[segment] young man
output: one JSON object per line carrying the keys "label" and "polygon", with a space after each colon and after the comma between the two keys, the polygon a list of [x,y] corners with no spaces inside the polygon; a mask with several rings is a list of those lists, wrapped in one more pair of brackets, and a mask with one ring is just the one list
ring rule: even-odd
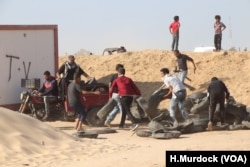
{"label": "young man", "polygon": [[177,124],[178,126],[178,123],[175,116],[175,108],[177,104],[184,119],[187,123],[189,122],[189,118],[188,114],[183,107],[183,103],[186,97],[186,91],[185,87],[178,77],[177,77],[174,75],[169,74],[169,70],[167,68],[163,68],[160,70],[163,81],[165,85],[165,88],[169,89],[169,92],[162,98],[168,97],[172,92],[172,97],[170,103],[170,116],[171,116],[173,120],[175,125]]}
{"label": "young man", "polygon": [[216,15],[215,17],[214,30],[215,30],[214,41],[215,51],[220,51],[221,49],[222,34],[222,30],[223,32],[226,28],[225,24],[220,21],[221,19],[220,15]]}
{"label": "young man", "polygon": [[58,91],[57,82],[55,78],[56,77],[51,76],[50,72],[49,71],[45,71],[44,74],[44,81],[41,88],[38,90],[39,94],[39,96],[43,96],[44,97],[45,109],[46,114],[45,115],[43,118],[43,120],[46,120],[48,117],[50,113],[50,102],[57,100],[58,96]]}
{"label": "young man", "polygon": [[68,57],[68,61],[61,65],[58,71],[57,76],[59,80],[59,89],[60,97],[63,101],[65,93],[65,86],[68,86],[70,82],[74,79],[74,74],[76,73],[82,75],[88,79],[92,78],[80,67],[80,66],[75,63],[75,57],[73,55],[69,55]]}
{"label": "young man", "polygon": [[119,68],[118,71],[118,78],[114,80],[110,88],[109,93],[109,97],[111,97],[114,90],[116,88],[118,89],[118,93],[121,99],[122,109],[122,115],[120,123],[119,128],[124,128],[125,121],[126,117],[126,113],[127,114],[133,125],[132,126],[133,129],[137,128],[138,126],[136,123],[136,121],[132,114],[130,110],[131,105],[133,101],[133,95],[141,96],[141,92],[140,91],[131,78],[126,77],[125,74],[125,69],[123,68]]}
{"label": "young man", "polygon": [[179,72],[179,78],[184,85],[184,81],[188,73],[188,70],[187,61],[189,61],[193,64],[194,70],[194,74],[196,70],[196,66],[193,59],[190,57],[184,54],[182,54],[178,51],[180,50],[174,50],[174,55],[175,55],[177,59],[178,69],[177,69]]}
{"label": "young man", "polygon": [[172,51],[174,50],[178,50],[179,34],[180,24],[179,20],[179,16],[174,16],[174,21],[170,24],[169,29],[170,33],[171,33],[173,38],[172,43],[172,47],[171,45]]}
{"label": "young man", "polygon": [[207,130],[211,131],[212,130],[214,113],[215,112],[217,103],[221,104],[220,105],[220,115],[221,123],[223,126],[225,119],[224,121],[225,113],[225,109],[224,105],[225,101],[225,97],[228,101],[230,94],[225,84],[220,80],[219,81],[217,77],[212,77],[211,80],[211,82],[207,89],[209,97],[210,104],[209,107],[209,121]]}
{"label": "young man", "polygon": [[[118,93],[118,89],[117,87],[113,89],[112,97],[117,103],[117,104],[114,108],[109,114],[106,119],[105,124],[106,126],[111,127],[111,123],[114,119],[116,115],[120,112],[122,115],[122,107],[120,97]],[[115,79],[118,78],[118,72],[119,68],[123,68],[125,67],[121,64],[117,64],[115,70],[116,70],[116,74],[113,74],[111,78],[109,83],[109,87],[111,87],[112,84]]]}
{"label": "young man", "polygon": [[77,131],[83,131],[83,129],[82,125],[86,115],[85,109],[80,99],[81,99],[81,94],[100,94],[100,92],[98,91],[94,91],[96,92],[82,90],[79,83],[80,83],[81,79],[81,78],[80,74],[76,73],[74,75],[73,82],[70,83],[68,87],[68,99],[69,105],[72,109],[76,110],[75,111],[78,115],[78,117],[76,121],[76,127],[75,127]]}

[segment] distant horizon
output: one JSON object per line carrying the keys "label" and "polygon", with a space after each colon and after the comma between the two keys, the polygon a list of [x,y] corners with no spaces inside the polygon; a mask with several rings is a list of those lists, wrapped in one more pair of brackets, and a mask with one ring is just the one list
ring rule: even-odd
{"label": "distant horizon", "polygon": [[218,14],[221,15],[221,21],[228,27],[223,31],[222,42],[222,48],[227,49],[234,47],[238,50],[243,50],[250,47],[250,22],[247,21],[250,14],[249,5],[250,7],[250,0],[233,1],[223,0],[218,1],[216,0],[205,1],[193,0],[186,1],[178,0],[174,1],[160,0],[155,1],[149,0],[139,0],[135,1],[129,0],[123,1],[111,0],[107,1],[93,0],[74,0],[73,4],[66,0],[56,0],[52,1],[46,0],[27,0],[23,1],[15,0],[1,0],[0,5],[0,21],[2,25],[12,24],[13,25],[29,25],[40,24],[38,25],[49,24],[58,25],[58,43],[59,55],[71,54],[75,54],[83,49],[97,55],[101,54],[105,48],[118,47],[123,46],[129,51],[144,50],[149,49],[170,50],[171,47],[172,37],[169,31],[169,26],[175,15],[179,16],[181,25],[180,30],[179,51],[193,51],[195,47],[208,46],[213,46],[213,40],[214,32],[213,28],[214,20],[214,16]]}

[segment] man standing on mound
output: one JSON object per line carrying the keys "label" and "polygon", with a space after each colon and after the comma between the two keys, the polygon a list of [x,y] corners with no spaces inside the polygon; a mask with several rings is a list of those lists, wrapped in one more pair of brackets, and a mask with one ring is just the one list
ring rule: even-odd
{"label": "man standing on mound", "polygon": [[227,88],[223,82],[216,77],[212,77],[214,78],[211,78],[211,82],[207,89],[209,97],[210,104],[209,107],[209,121],[207,130],[211,131],[212,130],[214,113],[215,112],[217,103],[219,103],[220,107],[220,115],[221,123],[223,126],[225,119],[225,109],[224,105],[225,101],[225,97],[228,101],[230,94]]}
{"label": "man standing on mound", "polygon": [[222,30],[223,32],[226,28],[225,24],[221,22],[221,18],[220,15],[216,15],[215,17],[214,30],[215,30],[214,41],[215,51],[221,51],[221,47],[222,35]]}

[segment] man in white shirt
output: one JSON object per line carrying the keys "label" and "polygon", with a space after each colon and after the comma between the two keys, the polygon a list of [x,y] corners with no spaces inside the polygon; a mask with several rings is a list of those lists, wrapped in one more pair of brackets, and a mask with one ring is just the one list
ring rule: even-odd
{"label": "man in white shirt", "polygon": [[165,88],[169,89],[168,93],[163,97],[163,99],[167,97],[172,93],[172,97],[170,103],[170,115],[173,119],[176,125],[178,123],[175,116],[175,108],[177,104],[183,117],[186,122],[189,122],[189,118],[188,114],[183,107],[183,103],[186,97],[186,91],[185,87],[181,81],[177,76],[169,74],[169,70],[166,68],[162,68],[160,71],[163,78],[164,86]]}

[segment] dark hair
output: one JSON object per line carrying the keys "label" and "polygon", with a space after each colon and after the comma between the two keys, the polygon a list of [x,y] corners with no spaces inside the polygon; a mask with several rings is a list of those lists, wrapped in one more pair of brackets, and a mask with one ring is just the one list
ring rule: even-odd
{"label": "dark hair", "polygon": [[180,53],[179,50],[174,50],[174,52],[179,53]]}
{"label": "dark hair", "polygon": [[45,75],[50,76],[50,72],[49,71],[45,71],[44,74]]}
{"label": "dark hair", "polygon": [[162,72],[165,76],[165,74],[169,74],[169,72],[168,68],[163,68],[159,71]]}
{"label": "dark hair", "polygon": [[177,21],[179,20],[179,16],[174,16],[174,20]]}
{"label": "dark hair", "polygon": [[219,19],[220,20],[221,19],[220,15],[215,15],[215,19]]}
{"label": "dark hair", "polygon": [[118,71],[119,74],[125,75],[125,69],[123,68],[119,68]]}
{"label": "dark hair", "polygon": [[115,69],[117,72],[119,68],[124,68],[123,64],[117,64]]}
{"label": "dark hair", "polygon": [[212,77],[211,79],[211,83],[213,81],[215,81],[219,79],[216,77]]}

